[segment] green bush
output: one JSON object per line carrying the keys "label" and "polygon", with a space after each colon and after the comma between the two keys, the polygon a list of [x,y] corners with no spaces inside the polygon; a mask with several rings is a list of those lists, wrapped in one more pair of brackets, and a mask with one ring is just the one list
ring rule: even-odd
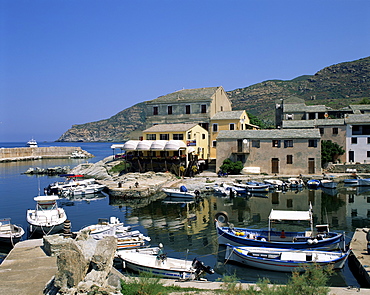
{"label": "green bush", "polygon": [[120,163],[112,167],[110,170],[111,173],[122,173],[120,172],[124,171],[130,167],[130,164],[125,161],[120,161]]}
{"label": "green bush", "polygon": [[220,168],[223,172],[227,172],[229,174],[235,175],[240,173],[240,172],[243,168],[244,167],[242,162],[240,161],[238,161],[234,162],[229,159],[225,159],[220,167]]}

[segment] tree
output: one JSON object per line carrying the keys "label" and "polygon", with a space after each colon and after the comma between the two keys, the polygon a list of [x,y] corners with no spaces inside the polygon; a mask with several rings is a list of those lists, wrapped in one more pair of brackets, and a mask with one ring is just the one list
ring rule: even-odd
{"label": "tree", "polygon": [[345,151],[339,144],[335,143],[334,143],[330,140],[325,140],[321,141],[321,158],[322,166],[326,163],[330,162],[334,162],[338,156],[342,155],[346,152]]}
{"label": "tree", "polygon": [[232,175],[239,174],[240,172],[243,168],[243,163],[240,161],[238,161],[234,162],[229,159],[225,159],[220,167],[220,168],[223,172],[227,172],[229,174],[234,174]]}
{"label": "tree", "polygon": [[249,116],[250,124],[251,124],[259,126],[262,129],[267,129],[268,127],[266,123],[261,120],[256,116],[247,112],[248,118]]}

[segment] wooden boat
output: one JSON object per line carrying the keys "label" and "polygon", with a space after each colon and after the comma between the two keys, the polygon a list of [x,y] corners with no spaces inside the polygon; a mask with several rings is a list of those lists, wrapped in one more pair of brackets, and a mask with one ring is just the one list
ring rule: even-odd
{"label": "wooden boat", "polygon": [[192,199],[198,197],[200,194],[201,193],[197,190],[193,191],[195,192],[188,191],[188,189],[184,186],[180,186],[180,188],[179,189],[163,188],[163,191],[167,196],[175,198],[175,197],[184,198],[188,198]]}
{"label": "wooden boat", "polygon": [[291,272],[295,271],[304,272],[307,266],[314,264],[321,266],[333,265],[333,269],[342,269],[349,255],[350,249],[346,252],[335,251],[299,250],[275,248],[253,247],[237,247],[227,244],[225,255],[225,261],[234,261],[250,267],[282,272]]}
{"label": "wooden boat", "polygon": [[320,185],[321,184],[320,180],[315,179],[311,179],[307,181],[307,186],[312,189],[317,189]]}
{"label": "wooden boat", "polygon": [[[217,234],[219,244],[231,244],[235,246],[249,246],[260,247],[281,248],[304,249],[312,248],[330,250],[338,249],[339,245],[343,238],[342,234],[329,231],[329,225],[316,225],[316,231],[313,230],[313,220],[311,210],[307,211],[297,211],[275,210],[272,209],[269,218],[268,230],[260,229],[238,228],[231,226],[228,222],[228,217],[226,212],[218,212],[215,217]],[[310,222],[311,227],[311,231],[293,232],[285,232],[275,231],[271,229],[271,222],[276,220],[305,221]],[[227,224],[223,226],[220,224]]]}
{"label": "wooden boat", "polygon": [[337,187],[338,183],[333,180],[329,179],[322,179],[320,182],[320,186],[324,188],[333,189],[335,189]]}
{"label": "wooden boat", "polygon": [[163,278],[167,278],[187,280],[194,280],[199,278],[202,274],[207,273],[212,274],[214,273],[213,269],[208,266],[206,266],[200,261],[196,259],[190,261],[185,259],[171,258],[164,254],[160,253],[156,255],[136,252],[119,251],[117,255],[122,261],[123,268],[126,268],[136,272],[144,272],[152,274],[154,276],[158,276]]}
{"label": "wooden boat", "polygon": [[39,234],[43,235],[47,235],[57,233],[62,231],[64,227],[64,223],[67,219],[66,213],[63,208],[58,208],[57,202],[58,196],[53,195],[51,196],[38,196],[33,199],[36,201],[36,208],[27,210],[27,215],[26,219],[30,227],[30,232]]}
{"label": "wooden boat", "polygon": [[102,218],[98,220],[98,223],[93,225],[88,226],[81,229],[80,232],[85,231],[91,236],[95,239],[100,240],[107,236],[113,236],[117,238],[117,250],[122,249],[131,249],[136,248],[143,247],[147,246],[147,242],[151,241],[150,237],[145,236],[139,230],[131,231],[131,226],[126,226],[116,217],[110,217],[110,220]]}
{"label": "wooden boat", "polygon": [[18,242],[19,242],[25,232],[22,227],[11,223],[11,219],[9,218],[3,218],[5,219],[0,219],[0,243],[8,244],[13,246]]}

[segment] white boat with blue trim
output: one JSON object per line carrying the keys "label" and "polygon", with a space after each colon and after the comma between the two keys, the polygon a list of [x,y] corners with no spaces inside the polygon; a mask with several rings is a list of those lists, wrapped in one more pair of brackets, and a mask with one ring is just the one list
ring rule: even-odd
{"label": "white boat with blue trim", "polygon": [[336,251],[298,250],[292,249],[271,248],[259,247],[236,247],[228,244],[226,245],[225,262],[232,261],[251,267],[269,270],[272,271],[287,272],[291,272],[295,271],[304,272],[307,266],[314,264],[321,266],[333,265],[333,269],[342,269],[349,255],[350,249],[346,252]]}
{"label": "white boat with blue trim", "polygon": [[[308,211],[299,211],[277,210],[272,209],[270,213],[268,230],[263,229],[237,228],[228,223],[228,217],[226,212],[218,212],[215,217],[216,228],[218,236],[218,242],[222,245],[231,244],[235,246],[247,246],[260,247],[279,248],[306,249],[313,248],[317,249],[334,250],[339,248],[339,244],[343,239],[343,235],[335,232],[330,232],[328,224],[320,225],[316,225],[315,232],[313,228],[313,219],[311,209]],[[291,221],[306,221],[310,222],[311,230],[299,232],[294,232],[274,231],[271,227],[271,222],[280,220]]]}

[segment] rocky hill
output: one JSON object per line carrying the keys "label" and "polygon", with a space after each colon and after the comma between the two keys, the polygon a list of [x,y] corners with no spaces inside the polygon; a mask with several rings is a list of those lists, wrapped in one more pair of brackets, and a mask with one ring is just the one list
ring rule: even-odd
{"label": "rocky hill", "polygon": [[[314,75],[301,76],[291,80],[286,81],[280,80],[271,80],[262,82],[248,87],[236,89],[232,91],[227,92],[232,102],[234,110],[245,110],[263,120],[268,124],[273,126],[275,104],[277,100],[286,98],[292,96],[296,96],[304,99],[307,105],[322,104],[336,109],[360,102],[363,98],[370,98],[370,57],[329,66],[319,71]],[[120,112],[108,119],[79,125],[74,125],[57,140],[60,141],[123,141],[128,139],[128,134],[134,130],[144,126],[145,115],[145,111],[143,107],[144,103],[139,103]]]}

